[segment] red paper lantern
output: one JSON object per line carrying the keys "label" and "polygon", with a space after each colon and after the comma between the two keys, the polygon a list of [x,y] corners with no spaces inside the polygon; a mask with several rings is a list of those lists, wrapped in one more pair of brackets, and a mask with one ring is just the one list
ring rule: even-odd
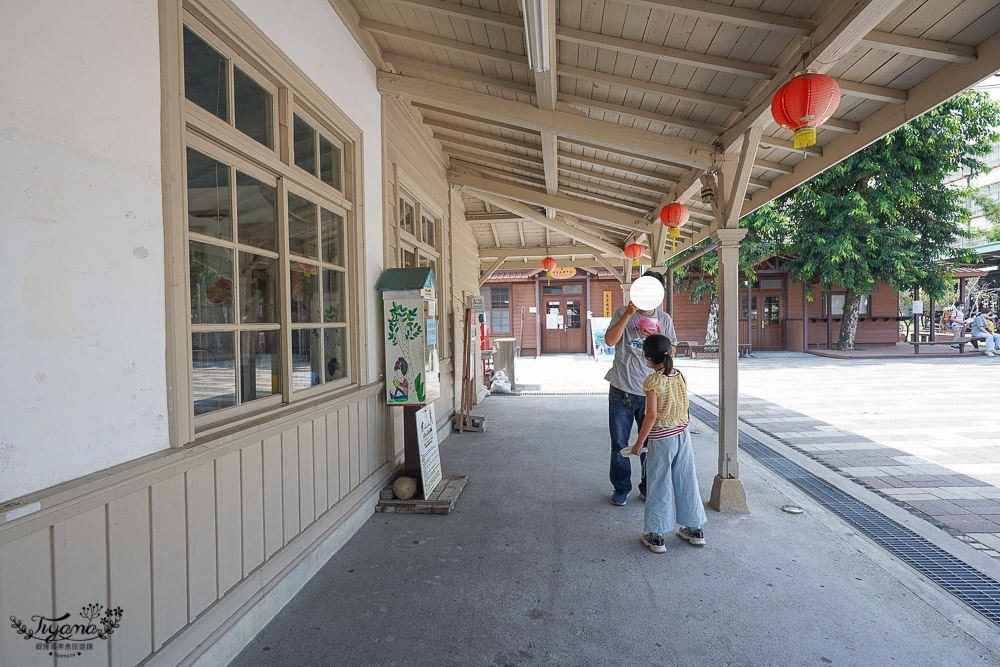
{"label": "red paper lantern", "polygon": [[675,202],[668,205],[661,210],[659,216],[662,224],[672,229],[677,229],[687,222],[690,214],[688,209],[680,203]]}
{"label": "red paper lantern", "polygon": [[676,241],[680,236],[679,228],[688,221],[690,213],[688,209],[678,202],[674,202],[663,208],[660,213],[660,219],[663,224],[669,228],[668,235],[672,242],[672,248],[676,248]]}
{"label": "red paper lantern", "polygon": [[639,264],[639,258],[642,254],[642,245],[633,242],[624,248],[624,253],[626,257],[633,260],[632,265],[635,266]]}
{"label": "red paper lantern", "polygon": [[816,140],[816,128],[826,122],[836,110],[840,102],[841,92],[835,80],[827,75],[806,71],[795,75],[791,80],[779,89],[772,100],[771,111],[775,122],[782,128],[794,131],[794,147],[798,149],[813,145]]}
{"label": "red paper lantern", "polygon": [[546,257],[541,263],[546,272],[547,277],[552,277],[552,271],[556,268],[557,264],[555,260],[551,257]]}

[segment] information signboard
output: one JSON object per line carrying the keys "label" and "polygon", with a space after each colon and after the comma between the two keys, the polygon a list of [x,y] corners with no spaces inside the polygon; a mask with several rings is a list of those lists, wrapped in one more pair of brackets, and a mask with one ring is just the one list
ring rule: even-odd
{"label": "information signboard", "polygon": [[439,454],[435,412],[433,402],[418,410],[416,414],[416,427],[420,460],[421,476],[425,500],[432,493],[442,479],[442,473]]}
{"label": "information signboard", "polygon": [[591,329],[595,359],[613,357],[615,353],[615,348],[606,344],[605,339],[605,334],[610,324],[611,317],[596,317],[591,320]]}

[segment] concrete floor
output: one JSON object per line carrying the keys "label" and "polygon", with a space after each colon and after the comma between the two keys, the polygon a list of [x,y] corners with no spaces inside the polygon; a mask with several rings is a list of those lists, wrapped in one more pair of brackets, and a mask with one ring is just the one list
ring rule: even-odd
{"label": "concrete floor", "polygon": [[[655,555],[639,544],[643,504],[634,494],[624,508],[609,505],[607,397],[492,397],[477,409],[489,415],[487,432],[451,436],[441,445],[444,473],[471,477],[452,515],[375,515],[240,654],[233,665],[695,665],[1000,665],[998,631],[865,539],[745,456],[742,471],[753,513],[742,516],[709,513],[708,546],[700,549],[669,536],[667,554]],[[707,498],[717,455],[715,434],[700,427],[694,444],[703,496]],[[789,501],[807,507],[803,515],[787,515],[778,509]]]}

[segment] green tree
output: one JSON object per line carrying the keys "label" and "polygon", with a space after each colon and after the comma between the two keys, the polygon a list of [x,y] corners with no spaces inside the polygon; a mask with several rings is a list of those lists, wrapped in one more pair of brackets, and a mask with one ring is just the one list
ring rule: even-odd
{"label": "green tree", "polygon": [[847,289],[838,347],[853,350],[862,295],[869,295],[882,280],[901,291],[918,287],[937,297],[944,294],[955,264],[973,259],[971,254],[946,260],[948,248],[964,235],[970,212],[964,207],[969,191],[944,185],[945,177],[961,168],[976,174],[986,169],[979,158],[987,153],[998,136],[994,128],[1000,125],[1000,106],[983,93],[968,91],[933,109],[779,198],[771,208],[748,220],[748,225],[773,224],[773,216],[789,220],[789,268],[799,281],[816,280],[828,289],[835,283]]}

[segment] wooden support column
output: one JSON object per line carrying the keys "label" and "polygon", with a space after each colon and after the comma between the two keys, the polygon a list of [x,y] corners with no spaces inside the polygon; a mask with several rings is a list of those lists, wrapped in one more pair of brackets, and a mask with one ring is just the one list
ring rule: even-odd
{"label": "wooden support column", "polygon": [[809,303],[808,298],[810,290],[810,285],[803,281],[803,289],[802,308],[803,318],[802,322],[803,352],[807,352],[808,350],[809,321],[808,314],[808,307]]}
{"label": "wooden support column", "polygon": [[826,319],[827,341],[827,349],[832,351],[832,296],[828,289],[825,296],[826,302]]}
{"label": "wooden support column", "polygon": [[[967,317],[971,310],[971,303],[969,308],[966,308],[966,278],[962,276],[959,280],[959,300],[961,301],[963,310]],[[959,352],[964,354],[965,350],[965,343],[959,343]]]}
{"label": "wooden support column", "polygon": [[674,268],[670,267],[666,271],[664,275],[665,280],[666,296],[665,311],[673,317],[674,291]]}
{"label": "wooden support column", "polygon": [[747,230],[739,228],[717,229],[712,235],[717,247],[719,266],[719,307],[720,311],[719,332],[719,462],[718,473],[714,480],[709,505],[717,511],[731,513],[749,513],[744,487],[739,477],[738,452],[738,383],[737,379],[739,348],[739,246]]}
{"label": "wooden support column", "polygon": [[929,299],[930,321],[929,340],[933,343],[936,339],[936,322],[935,318],[936,302],[934,297],[930,295]]}

